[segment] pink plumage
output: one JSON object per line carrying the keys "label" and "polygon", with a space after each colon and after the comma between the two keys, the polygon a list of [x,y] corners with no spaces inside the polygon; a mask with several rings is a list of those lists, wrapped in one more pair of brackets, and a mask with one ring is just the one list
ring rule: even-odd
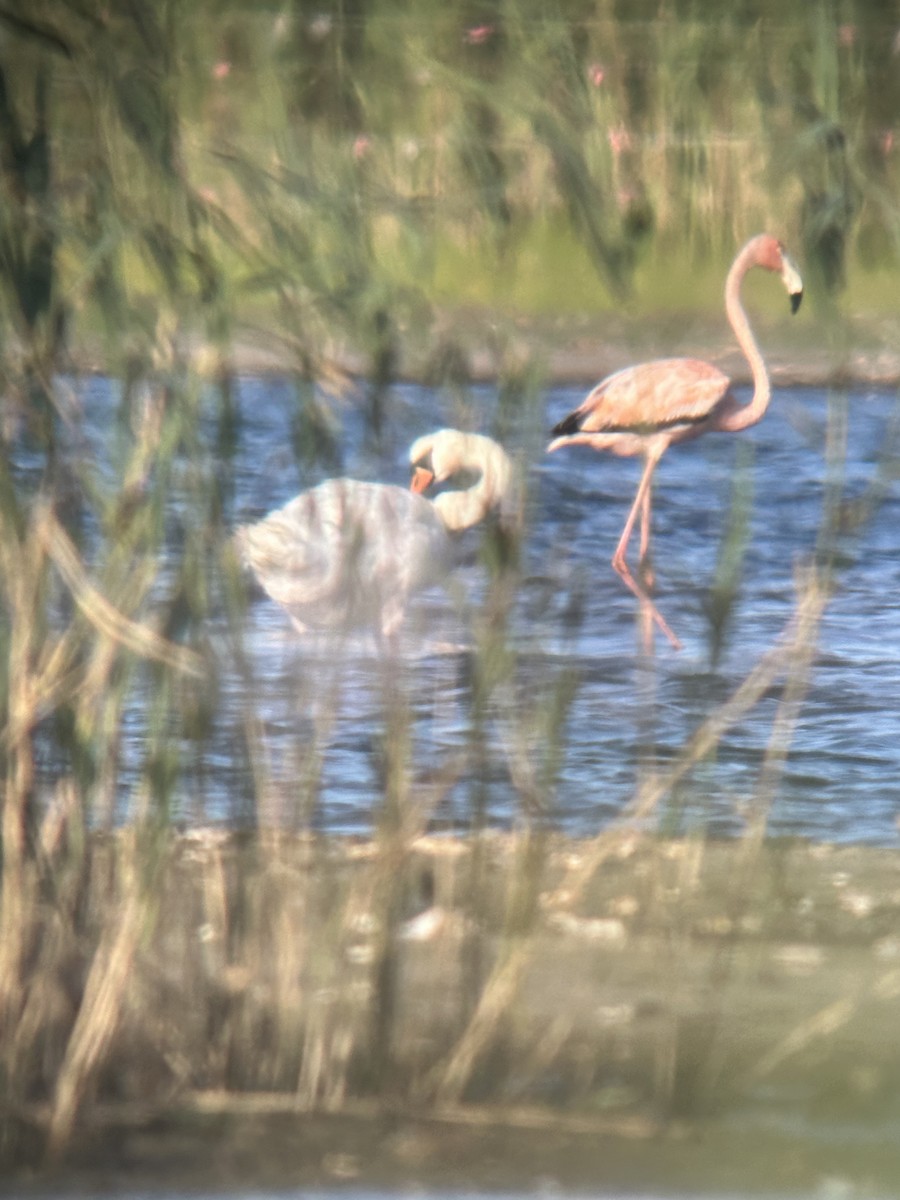
{"label": "pink plumage", "polygon": [[548,451],[578,443],[624,456],[643,456],[646,465],[612,560],[613,567],[676,649],[681,644],[650,598],[648,588],[653,584],[648,571],[641,570],[647,585],[635,579],[624,557],[639,511],[641,524],[639,568],[644,569],[649,543],[652,473],[668,446],[713,431],[737,432],[762,419],[772,393],[765,365],[741,303],[740,286],[746,273],[755,266],[778,273],[791,299],[792,311],[796,312],[802,297],[802,279],[781,243],[769,235],[757,235],[740,250],[729,271],[725,289],[726,314],[750,366],[755,390],[749,403],[741,405],[732,394],[729,378],[712,364],[693,358],[663,359],[628,367],[609,376],[592,389],[580,406],[555,426]]}

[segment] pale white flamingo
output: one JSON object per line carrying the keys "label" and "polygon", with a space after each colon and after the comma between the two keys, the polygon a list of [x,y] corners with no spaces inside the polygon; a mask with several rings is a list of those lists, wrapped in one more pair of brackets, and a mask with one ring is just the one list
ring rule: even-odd
{"label": "pale white flamingo", "polygon": [[[759,421],[767,409],[771,392],[769,376],[740,299],[740,287],[749,269],[759,267],[779,274],[796,313],[802,299],[803,281],[781,242],[771,235],[756,235],[740,250],[728,273],[725,289],[725,312],[751,368],[754,390],[750,402],[741,405],[733,395],[729,378],[712,364],[692,358],[663,359],[628,367],[610,375],[594,387],[579,407],[555,426],[548,451],[575,444],[584,444],[622,456],[643,456],[645,463],[637,491],[612,560],[613,567],[676,648],[681,644],[653,603],[645,587],[632,576],[625,554],[639,511],[641,516],[640,562],[643,566],[649,548],[652,476],[658,461],[669,446],[714,431],[738,432]],[[647,586],[653,586],[648,573]]]}
{"label": "pale white flamingo", "polygon": [[[343,478],[327,481],[299,495],[257,523],[237,528],[234,539],[240,556],[269,596],[286,610],[297,630],[339,630],[367,625],[383,638],[390,638],[400,627],[411,594],[441,580],[453,566],[453,534],[474,525],[510,497],[513,481],[513,466],[503,447],[486,436],[444,428],[415,440],[408,457],[414,469],[410,488]],[[466,490],[440,492],[433,501],[420,494],[432,484],[450,481],[457,475],[474,476]]]}

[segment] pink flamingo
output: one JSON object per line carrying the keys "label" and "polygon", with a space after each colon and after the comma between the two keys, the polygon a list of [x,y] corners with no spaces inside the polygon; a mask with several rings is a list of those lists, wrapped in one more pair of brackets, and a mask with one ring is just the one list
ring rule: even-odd
{"label": "pink flamingo", "polygon": [[[693,439],[709,431],[739,432],[761,420],[772,395],[768,373],[741,302],[740,290],[745,274],[755,266],[779,274],[790,297],[792,313],[799,309],[803,288],[801,278],[780,240],[764,234],[753,237],[738,253],[727,275],[724,309],[751,369],[754,388],[752,399],[742,406],[733,395],[729,378],[712,364],[692,358],[661,359],[629,367],[610,375],[594,387],[580,406],[555,426],[548,451],[575,444],[584,444],[622,456],[644,456],[644,469],[611,564],[675,648],[681,644],[651,600],[646,587],[634,579],[625,556],[638,512],[641,516],[640,565],[643,569],[649,545],[652,477],[657,464],[669,445]],[[646,585],[652,588],[652,574],[646,571]]]}

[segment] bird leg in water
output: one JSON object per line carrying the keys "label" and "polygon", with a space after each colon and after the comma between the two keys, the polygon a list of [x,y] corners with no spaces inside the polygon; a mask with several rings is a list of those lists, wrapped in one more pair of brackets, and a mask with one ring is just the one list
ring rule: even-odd
{"label": "bird leg in water", "polygon": [[650,593],[655,585],[655,577],[649,555],[652,483],[645,490],[641,511],[640,540],[640,549],[638,567],[639,576],[642,586]]}
{"label": "bird leg in water", "polygon": [[[639,511],[642,515],[641,544],[641,561],[643,562],[649,540],[649,492],[655,467],[659,456],[648,455],[643,474],[621,536],[612,560],[613,567],[625,584],[642,604],[647,606],[647,610],[657,625],[676,649],[681,649],[681,643],[656,607],[646,589],[635,580],[626,560],[625,554]],[[647,519],[646,526],[644,520],[645,515]]]}
{"label": "bird leg in water", "polygon": [[[652,484],[646,488],[641,509],[640,538],[640,549],[638,565],[638,577],[641,587],[648,596],[652,593],[655,582],[655,575],[649,554]],[[641,643],[645,656],[650,657],[653,653],[653,628],[654,620],[653,605],[641,597],[640,609]]]}

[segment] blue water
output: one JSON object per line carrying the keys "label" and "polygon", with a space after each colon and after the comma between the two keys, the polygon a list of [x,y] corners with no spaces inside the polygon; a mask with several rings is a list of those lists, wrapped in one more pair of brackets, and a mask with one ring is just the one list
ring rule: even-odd
{"label": "blue water", "polygon": [[[302,467],[291,450],[295,392],[286,381],[249,377],[238,384],[239,437],[235,456],[225,464],[207,460],[213,437],[212,403],[193,470],[219,470],[229,477],[227,524],[253,520],[330,473],[406,483],[405,448],[416,435],[448,423],[501,434],[525,467],[529,496],[519,585],[510,630],[516,659],[509,678],[494,689],[473,750],[472,625],[484,595],[485,570],[477,560],[479,535],[467,535],[454,600],[437,588],[412,612],[401,658],[388,672],[365,634],[337,646],[298,637],[280,610],[262,594],[252,593],[243,631],[247,670],[235,665],[224,612],[210,622],[220,674],[209,742],[190,748],[191,769],[178,788],[178,814],[185,822],[245,820],[250,815],[358,832],[370,831],[382,786],[388,696],[408,704],[413,791],[434,827],[464,828],[477,818],[505,827],[537,815],[574,834],[592,834],[624,811],[646,771],[670,763],[705,717],[727,698],[783,633],[795,608],[797,570],[817,552],[831,554],[837,587],[825,614],[810,682],[768,818],[769,834],[897,845],[900,808],[900,490],[894,458],[898,397],[866,391],[777,390],[764,421],[740,435],[711,435],[669,451],[658,470],[652,505],[657,604],[685,645],[679,653],[658,636],[651,659],[641,653],[634,600],[609,567],[637,481],[641,464],[580,448],[543,454],[547,430],[583,396],[581,388],[559,387],[513,418],[499,409],[493,388],[477,388],[464,405],[427,389],[406,385],[392,390],[380,447],[373,450],[360,404],[352,398],[329,407],[339,462]],[[740,833],[759,798],[759,775],[780,698],[780,684],[725,734],[715,754],[696,766],[652,815],[652,826],[670,832]],[[736,494],[744,496],[747,522],[734,610],[720,654],[711,655],[710,594]],[[109,449],[117,389],[99,378],[80,386],[84,436],[101,478],[113,479]],[[553,758],[552,716],[569,688],[559,758]],[[175,476],[170,501],[177,524],[191,524]],[[253,714],[255,768],[245,752],[248,710]],[[874,496],[874,511],[854,527],[861,502]],[[453,776],[448,786],[432,785],[445,771]]]}

